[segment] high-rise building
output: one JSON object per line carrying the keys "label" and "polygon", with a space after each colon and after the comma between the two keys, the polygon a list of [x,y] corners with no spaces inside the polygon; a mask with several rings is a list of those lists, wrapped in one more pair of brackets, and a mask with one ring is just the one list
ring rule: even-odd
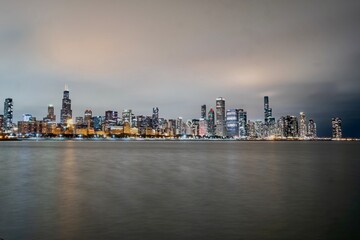
{"label": "high-rise building", "polygon": [[152,118],[152,125],[153,129],[158,129],[159,127],[159,109],[158,107],[154,107],[153,109]]}
{"label": "high-rise building", "polygon": [[225,99],[221,97],[220,97],[216,99],[216,133],[215,131],[216,136],[222,137],[226,136],[226,132],[225,113]]}
{"label": "high-rise building", "polygon": [[112,126],[116,126],[117,125],[118,113],[117,111],[115,111],[109,110],[105,112],[105,124],[106,128],[108,128]]}
{"label": "high-rise building", "polygon": [[264,96],[264,119],[265,125],[268,125],[270,121],[270,119],[272,116],[272,108],[270,108],[269,102],[269,98],[268,96]]}
{"label": "high-rise building", "polygon": [[56,122],[56,117],[54,109],[54,106],[50,104],[49,106],[48,104],[48,113],[46,117],[42,119],[46,122]]}
{"label": "high-rise building", "polygon": [[226,126],[227,136],[232,137],[239,137],[239,118],[238,120],[239,114],[239,110],[237,109],[228,109],[226,112]]}
{"label": "high-rise building", "polygon": [[302,138],[306,137],[307,131],[306,121],[306,117],[304,112],[300,112],[299,127],[299,136]]}
{"label": "high-rise building", "polygon": [[248,135],[247,132],[247,126],[246,128],[247,122],[247,112],[242,109],[239,109],[238,112],[239,129],[239,137],[244,137]]}
{"label": "high-rise building", "polygon": [[296,116],[291,116],[287,115],[285,119],[285,125],[286,137],[298,137],[298,121]]}
{"label": "high-rise building", "polygon": [[97,131],[101,131],[102,129],[103,117],[99,116],[94,116],[93,118],[94,130]]}
{"label": "high-rise building", "polygon": [[6,131],[10,131],[12,129],[13,125],[13,99],[11,98],[6,98],[4,104],[4,130]]}
{"label": "high-rise building", "polygon": [[0,115],[0,133],[3,133],[4,129],[4,115]]}
{"label": "high-rise building", "polygon": [[312,138],[316,138],[317,137],[317,133],[316,124],[313,119],[310,119],[308,125],[308,136]]}
{"label": "high-rise building", "polygon": [[88,109],[86,111],[85,109],[84,116],[84,123],[87,124],[90,122],[91,124],[92,120],[92,110]]}
{"label": "high-rise building", "polygon": [[211,108],[208,113],[208,117],[207,121],[208,125],[207,136],[214,136],[215,134],[215,114],[213,109]]}
{"label": "high-rise building", "polygon": [[207,135],[208,126],[207,121],[206,119],[202,118],[200,118],[199,121],[199,136],[203,137]]}
{"label": "high-rise building", "polygon": [[206,105],[205,104],[201,106],[201,117],[202,119],[206,119],[206,113],[207,115],[206,109]]}
{"label": "high-rise building", "polygon": [[72,118],[71,101],[71,100],[69,97],[69,91],[67,87],[66,85],[63,93],[62,106],[61,112],[60,115],[61,120],[61,124],[66,124],[68,120]]}
{"label": "high-rise building", "polygon": [[123,124],[125,123],[129,123],[131,126],[132,118],[132,110],[130,109],[124,109],[122,113],[122,120]]}
{"label": "high-rise building", "polygon": [[341,118],[337,117],[333,118],[332,119],[332,138],[342,138],[342,122]]}

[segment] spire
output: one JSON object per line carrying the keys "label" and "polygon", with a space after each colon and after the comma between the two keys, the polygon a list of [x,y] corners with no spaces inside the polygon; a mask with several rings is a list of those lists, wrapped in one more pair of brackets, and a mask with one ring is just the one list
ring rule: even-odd
{"label": "spire", "polygon": [[68,86],[69,85],[65,84],[65,91],[69,91]]}

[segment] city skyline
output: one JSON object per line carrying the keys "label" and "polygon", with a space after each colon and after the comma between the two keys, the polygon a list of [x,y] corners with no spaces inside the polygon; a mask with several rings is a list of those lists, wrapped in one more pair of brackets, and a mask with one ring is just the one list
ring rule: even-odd
{"label": "city skyline", "polygon": [[151,114],[153,106],[159,106],[162,116],[175,119],[179,114],[185,119],[199,118],[198,106],[205,104],[210,108],[216,109],[213,99],[220,96],[227,98],[226,109],[245,108],[249,119],[263,119],[264,111],[262,96],[271,96],[272,115],[277,119],[288,114],[299,116],[302,111],[317,122],[319,135],[331,136],[331,119],[338,116],[343,120],[343,136],[356,137],[360,136],[360,111],[355,104],[360,101],[359,41],[360,3],[356,1],[273,1],[268,3],[261,1],[196,1],[192,2],[155,0],[150,4],[145,1],[106,1],[47,2],[34,0],[22,2],[4,0],[0,12],[2,23],[0,30],[0,84],[0,99],[14,98],[14,120],[18,122],[24,112],[43,117],[48,104],[53,104],[59,120],[61,105],[59,90],[67,83],[73,93],[73,116],[82,116],[84,111],[90,108],[94,115],[102,115],[107,109],[132,109],[138,113]]}
{"label": "city skyline", "polygon": [[[67,128],[72,125],[80,126],[74,129],[71,134],[78,135],[86,134],[97,135],[96,131],[100,131],[104,134],[111,134],[115,130],[117,136],[120,132],[118,126],[122,127],[122,134],[140,135],[148,136],[148,129],[152,131],[151,135],[156,134],[160,136],[187,135],[206,137],[265,138],[288,138],[313,139],[319,137],[330,137],[328,136],[321,136],[317,131],[318,127],[315,120],[311,118],[307,121],[306,114],[301,111],[299,117],[288,114],[277,119],[272,114],[272,110],[269,96],[263,96],[264,116],[263,120],[257,119],[258,120],[249,119],[246,109],[236,108],[226,108],[225,98],[219,97],[215,99],[216,113],[211,107],[206,118],[206,105],[200,105],[199,117],[187,120],[180,117],[170,119],[159,115],[159,107],[152,107],[152,115],[134,114],[134,110],[124,108],[121,112],[115,109],[105,111],[105,114],[94,116],[91,109],[86,109],[82,115],[74,116],[72,113],[72,108],[69,87],[65,85],[60,112],[60,120],[56,122],[56,116],[53,104],[48,105],[47,115],[43,118],[35,116],[29,113],[22,114],[23,120],[15,120],[13,112],[14,106],[12,97],[4,100],[4,112],[2,116],[0,113],[0,131],[4,131],[8,133],[25,134],[34,134],[39,135],[46,134],[56,135],[67,134]],[[331,123],[331,137],[338,139],[342,138],[342,119],[338,117],[333,117]],[[77,128],[82,132],[76,133]],[[16,126],[16,130],[12,128]]]}

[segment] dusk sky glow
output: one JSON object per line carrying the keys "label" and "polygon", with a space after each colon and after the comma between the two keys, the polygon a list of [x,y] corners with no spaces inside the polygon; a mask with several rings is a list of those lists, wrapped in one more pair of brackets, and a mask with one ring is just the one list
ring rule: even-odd
{"label": "dusk sky glow", "polygon": [[209,107],[215,107],[215,99],[220,96],[226,98],[226,108],[242,108],[247,110],[249,119],[263,119],[263,96],[268,94],[275,118],[288,114],[297,115],[302,112],[317,122],[319,136],[331,136],[331,118],[337,116],[343,118],[343,132],[345,137],[360,137],[360,110],[358,106],[360,99],[360,1],[325,0],[321,1],[289,1],[197,0],[193,1],[181,0],[132,0],[126,1],[104,0],[46,1],[29,0],[25,1],[0,0],[0,98],[2,103],[6,97],[14,98],[14,118],[19,121],[23,113],[29,113],[40,119],[47,115],[47,104],[53,104],[59,120],[62,94],[65,83],[69,86],[74,116],[83,116],[85,109],[92,109],[94,115],[103,115],[106,110],[132,109],[135,114],[150,115],[153,107],[160,107],[160,117],[171,118],[200,118],[200,105],[205,104]]}

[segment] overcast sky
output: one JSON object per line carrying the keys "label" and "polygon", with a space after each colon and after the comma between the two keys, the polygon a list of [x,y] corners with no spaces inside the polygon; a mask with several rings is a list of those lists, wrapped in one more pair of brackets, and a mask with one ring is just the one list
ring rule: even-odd
{"label": "overcast sky", "polygon": [[335,1],[331,0],[315,1],[284,1],[200,0],[132,0],[126,1],[97,0],[46,1],[26,0],[0,0],[0,98],[13,97],[15,120],[20,120],[22,113],[30,113],[40,119],[46,115],[47,104],[54,104],[56,113],[59,120],[62,94],[65,84],[69,85],[74,116],[83,116],[84,110],[90,108],[94,115],[103,115],[106,110],[132,109],[135,114],[150,115],[154,106],[160,107],[160,117],[173,118],[180,116],[186,119],[199,117],[201,104],[207,104],[208,109],[215,106],[215,99],[220,96],[226,98],[226,108],[244,108],[252,120],[263,119],[263,96],[268,94],[275,118],[288,114],[297,115],[302,111],[317,122],[320,136],[331,136],[331,117],[337,116],[343,118],[344,136],[360,136],[360,1]]}

